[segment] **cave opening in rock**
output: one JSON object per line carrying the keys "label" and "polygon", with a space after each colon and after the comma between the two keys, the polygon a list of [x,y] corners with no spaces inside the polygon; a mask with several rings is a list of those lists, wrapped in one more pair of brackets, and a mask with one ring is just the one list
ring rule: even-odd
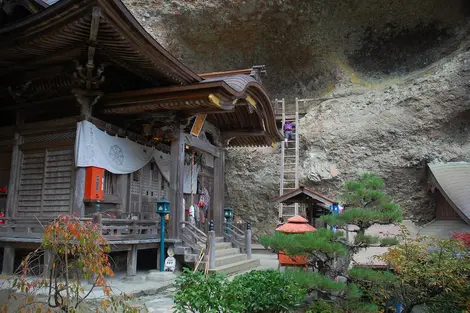
{"label": "cave opening in rock", "polygon": [[452,29],[448,28],[437,22],[426,25],[420,25],[412,29],[404,29],[397,25],[389,24],[379,30],[373,29],[368,29],[364,38],[362,46],[349,56],[349,61],[353,68],[360,72],[375,76],[376,75],[404,74],[421,69],[429,65],[454,51],[458,46],[458,42],[449,40],[453,34]]}

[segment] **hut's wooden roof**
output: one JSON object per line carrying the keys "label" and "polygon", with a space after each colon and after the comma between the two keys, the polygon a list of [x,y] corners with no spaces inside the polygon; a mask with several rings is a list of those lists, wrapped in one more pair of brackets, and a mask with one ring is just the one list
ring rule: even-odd
{"label": "hut's wooden roof", "polygon": [[447,201],[466,223],[470,225],[470,163],[462,162],[456,162],[452,163],[427,164],[432,174],[431,178],[436,186],[441,192]]}
{"label": "hut's wooden roof", "polygon": [[321,194],[316,192],[311,189],[304,186],[300,186],[300,187],[287,193],[283,195],[277,196],[273,201],[277,203],[291,204],[294,203],[305,203],[308,201],[312,201],[317,203],[322,204],[327,207],[332,205],[335,201]]}
{"label": "hut's wooden roof", "polygon": [[104,80],[98,89],[105,93],[93,110],[102,117],[123,115],[127,119],[134,119],[160,111],[179,111],[180,115],[189,116],[200,113],[208,113],[208,121],[220,129],[225,139],[230,142],[230,146],[266,146],[282,140],[282,136],[277,129],[269,96],[262,84],[248,74],[248,70],[230,71],[198,75],[175,58],[145,31],[120,0],[62,0],[24,19],[0,28],[0,112],[21,110],[38,114],[41,110],[52,116],[54,112],[78,109],[73,105],[64,107],[64,103],[75,103],[71,90],[77,86],[77,66],[86,67],[92,54],[94,76],[100,66],[104,66],[103,74]]}

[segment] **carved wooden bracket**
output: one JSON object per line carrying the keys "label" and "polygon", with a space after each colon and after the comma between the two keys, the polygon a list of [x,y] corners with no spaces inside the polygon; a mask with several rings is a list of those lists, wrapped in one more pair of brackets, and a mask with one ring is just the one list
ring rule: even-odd
{"label": "carved wooden bracket", "polygon": [[103,82],[105,78],[102,74],[106,65],[101,63],[97,68],[95,64],[94,60],[96,49],[96,43],[98,34],[99,26],[101,15],[101,7],[93,7],[92,14],[92,18],[90,28],[88,51],[87,57],[87,61],[85,65],[81,65],[80,62],[76,61],[76,72],[74,73],[74,77],[80,87],[86,89],[90,90],[94,89],[98,89]]}

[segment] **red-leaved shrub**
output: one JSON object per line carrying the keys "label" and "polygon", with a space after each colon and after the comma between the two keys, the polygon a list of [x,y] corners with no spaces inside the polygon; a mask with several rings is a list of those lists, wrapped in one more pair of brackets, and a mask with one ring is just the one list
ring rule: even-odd
{"label": "red-leaved shrub", "polygon": [[453,233],[452,238],[461,240],[467,247],[470,247],[470,233],[467,233],[462,232],[458,233]]}

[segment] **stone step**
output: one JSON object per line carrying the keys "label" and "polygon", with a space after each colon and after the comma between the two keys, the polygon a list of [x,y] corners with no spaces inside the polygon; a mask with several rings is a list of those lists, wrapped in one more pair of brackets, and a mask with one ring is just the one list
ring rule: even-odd
{"label": "stone step", "polygon": [[252,269],[257,268],[260,264],[260,260],[258,259],[252,259],[250,260],[245,260],[234,263],[233,263],[218,267],[208,271],[213,272],[224,273],[228,275],[234,274]]}
{"label": "stone step", "polygon": [[232,244],[229,242],[225,242],[221,243],[216,243],[215,246],[216,250],[223,250],[232,248]]}
{"label": "stone step", "polygon": [[192,253],[192,249],[190,247],[182,246],[175,246],[174,249],[175,255],[184,255]]}
{"label": "stone step", "polygon": [[252,253],[255,254],[271,254],[273,253],[272,250],[267,249],[263,246],[260,244],[252,244]]}
{"label": "stone step", "polygon": [[222,242],[224,242],[224,237],[216,237],[215,239],[217,243]]}
{"label": "stone step", "polygon": [[227,265],[236,263],[242,261],[247,260],[247,255],[245,254],[234,254],[236,255],[232,255],[221,257],[216,257],[215,264],[216,268]]}
{"label": "stone step", "polygon": [[216,251],[216,257],[222,257],[232,255],[241,253],[239,248],[227,248],[229,249],[217,250]]}
{"label": "stone step", "polygon": [[184,257],[184,261],[188,263],[195,263],[199,261],[199,259],[200,255],[198,254],[185,254]]}

